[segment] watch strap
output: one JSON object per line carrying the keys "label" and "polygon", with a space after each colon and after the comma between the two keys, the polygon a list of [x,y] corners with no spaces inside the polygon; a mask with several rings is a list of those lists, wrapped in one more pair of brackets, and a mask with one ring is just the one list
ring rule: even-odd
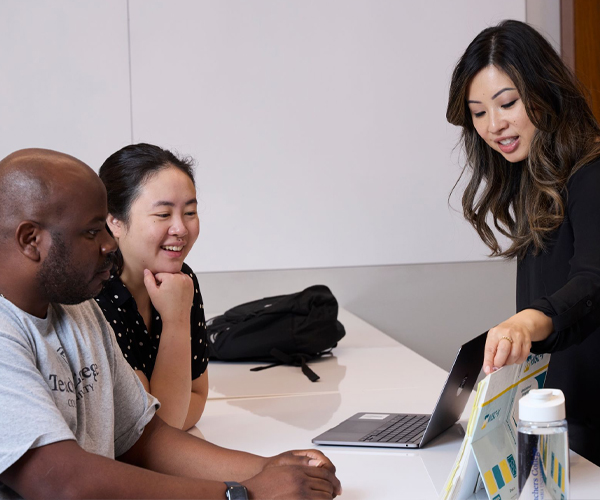
{"label": "watch strap", "polygon": [[226,489],[226,500],[248,500],[248,496],[246,487],[237,482],[229,481],[225,481]]}

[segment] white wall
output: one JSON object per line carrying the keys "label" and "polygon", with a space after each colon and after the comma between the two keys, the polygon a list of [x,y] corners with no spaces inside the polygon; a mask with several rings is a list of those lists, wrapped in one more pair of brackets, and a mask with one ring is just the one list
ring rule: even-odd
{"label": "white wall", "polygon": [[242,270],[425,263],[482,260],[486,252],[470,227],[447,206],[447,196],[459,172],[456,153],[451,153],[459,132],[444,122],[448,82],[454,64],[476,32],[504,18],[525,19],[525,0],[506,0],[500,3],[475,0],[438,0],[408,2],[393,0],[261,0],[238,2],[184,0],[34,1],[3,0],[0,4],[0,45],[11,50],[0,50],[0,157],[26,145],[48,147],[71,153],[97,168],[105,157],[128,142],[150,141],[196,157],[202,226],[201,238],[187,261],[197,271]]}
{"label": "white wall", "polygon": [[479,260],[487,253],[470,228],[447,205],[447,197],[459,173],[452,151],[459,133],[445,122],[448,81],[455,62],[478,31],[506,17],[525,19],[524,0],[509,0],[500,4],[475,0],[411,2],[392,0],[364,0],[215,2],[130,0],[134,140],[162,143],[198,158],[200,197],[203,203],[201,240],[189,260],[197,271],[353,266]]}
{"label": "white wall", "polygon": [[561,21],[560,8],[561,0],[526,0],[526,21],[533,26],[545,36],[557,52],[561,53]]}
{"label": "white wall", "polygon": [[97,169],[108,152],[130,143],[131,139],[127,4],[124,0],[106,0],[94,2],[39,0],[24,2],[17,0],[2,0],[0,6],[0,159],[19,148],[40,147],[63,151],[84,160]]}

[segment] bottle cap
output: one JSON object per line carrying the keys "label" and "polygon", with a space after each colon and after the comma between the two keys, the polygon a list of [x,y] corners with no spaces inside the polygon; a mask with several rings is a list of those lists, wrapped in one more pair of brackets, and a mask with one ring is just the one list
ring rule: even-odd
{"label": "bottle cap", "polygon": [[550,422],[565,419],[565,400],[564,395],[560,389],[533,389],[526,395],[519,400],[519,420],[531,422]]}

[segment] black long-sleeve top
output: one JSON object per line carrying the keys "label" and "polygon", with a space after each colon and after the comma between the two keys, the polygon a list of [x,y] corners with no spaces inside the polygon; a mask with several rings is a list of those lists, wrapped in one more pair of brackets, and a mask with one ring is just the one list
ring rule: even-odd
{"label": "black long-sleeve top", "polygon": [[600,158],[577,171],[568,182],[565,195],[566,212],[563,224],[550,236],[546,250],[536,255],[531,252],[517,264],[517,311],[529,308],[538,310],[552,318],[554,331],[546,340],[533,343],[532,352],[552,352],[546,387],[562,389],[565,396],[571,448],[600,465],[600,402],[598,395],[600,373],[596,370],[600,365]]}

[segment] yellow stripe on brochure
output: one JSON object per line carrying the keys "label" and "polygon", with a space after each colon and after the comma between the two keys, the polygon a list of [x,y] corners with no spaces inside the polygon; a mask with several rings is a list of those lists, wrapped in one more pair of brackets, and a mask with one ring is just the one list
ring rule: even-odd
{"label": "yellow stripe on brochure", "polygon": [[511,473],[506,459],[505,459],[500,462],[499,467],[501,471],[503,479],[507,485],[513,478],[512,474]]}
{"label": "yellow stripe on brochure", "polygon": [[481,395],[484,389],[487,384],[487,380],[483,379],[478,385],[474,401],[467,426],[466,436],[462,443],[459,453],[456,459],[451,472],[444,487],[441,497],[446,500],[450,492],[460,478],[457,478],[457,473],[459,468],[462,464],[463,456],[466,453],[472,453],[470,446],[471,442],[467,443],[467,438],[472,437],[478,408],[478,403],[481,398]]}
{"label": "yellow stripe on brochure", "polygon": [[499,398],[509,391],[516,387],[523,382],[548,369],[548,365],[544,365],[543,367],[523,378],[518,381],[507,388],[503,391],[487,401],[482,404],[482,407],[487,405]]}
{"label": "yellow stripe on brochure", "polygon": [[[456,476],[459,468],[462,464],[463,456],[466,453],[472,453],[470,446],[467,450],[467,437],[464,438],[458,455],[451,472],[444,487],[442,498],[447,499],[450,491],[456,483],[457,478]],[[468,437],[472,437],[475,418],[478,407],[478,402],[481,398],[481,394],[483,390],[483,386],[487,384],[487,381],[483,380],[478,384],[477,390],[467,427],[466,433]]]}
{"label": "yellow stripe on brochure", "polygon": [[495,494],[498,490],[496,482],[492,472],[492,470],[488,470],[484,475],[484,480],[486,484],[488,491],[488,493],[490,496]]}
{"label": "yellow stripe on brochure", "polygon": [[455,477],[458,471],[458,469],[462,463],[462,458],[466,448],[464,439],[460,450],[450,475],[449,476],[443,490],[442,498],[447,500],[450,491],[460,478]]}
{"label": "yellow stripe on brochure", "polygon": [[548,458],[547,460],[548,455],[547,436],[542,436],[540,440],[540,446],[541,450],[540,453],[544,467],[547,471],[548,469]]}
{"label": "yellow stripe on brochure", "polygon": [[475,418],[481,397],[484,390],[487,385],[487,380],[482,380],[478,385],[478,386],[468,423],[466,432],[467,436],[473,436],[474,426],[476,425]]}

